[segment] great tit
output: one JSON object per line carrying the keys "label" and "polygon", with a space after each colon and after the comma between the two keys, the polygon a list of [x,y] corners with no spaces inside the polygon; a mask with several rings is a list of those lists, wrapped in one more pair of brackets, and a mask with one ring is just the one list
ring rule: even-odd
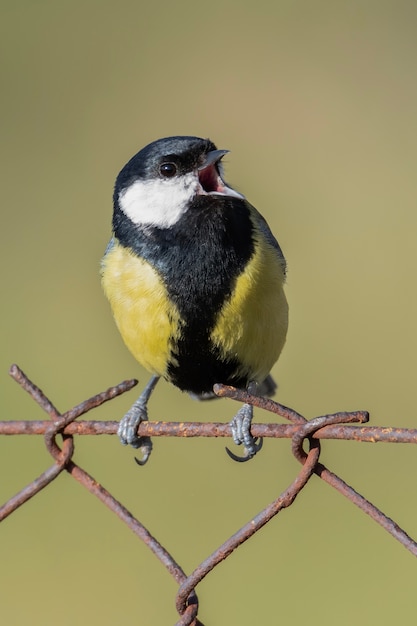
{"label": "great tit", "polygon": [[[102,283],[123,340],[137,361],[153,375],[142,394],[121,421],[118,432],[121,442],[143,450],[142,464],[146,462],[151,450],[150,438],[136,436],[140,422],[147,419],[147,402],[159,378],[163,377],[180,389],[202,399],[214,397],[213,384],[222,383],[263,395],[271,395],[276,387],[269,374],[284,345],[288,323],[288,306],[284,291],[286,264],[282,251],[264,218],[244,197],[225,182],[221,160],[228,151],[219,149],[207,138],[176,136],[157,140],[140,150],[121,170],[116,180],[114,191],[113,233],[102,262]],[[261,445],[249,434],[254,408],[245,403],[231,422],[235,444],[244,444],[246,459],[255,455]]]}

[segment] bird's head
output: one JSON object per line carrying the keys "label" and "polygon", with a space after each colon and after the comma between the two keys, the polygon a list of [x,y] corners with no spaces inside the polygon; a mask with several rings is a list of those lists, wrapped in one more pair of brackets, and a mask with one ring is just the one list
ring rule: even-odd
{"label": "bird's head", "polygon": [[168,228],[177,222],[191,206],[196,196],[230,196],[243,199],[242,195],[233,189],[224,181],[221,160],[228,150],[218,150],[210,140],[194,137],[178,136],[158,140],[146,146],[140,151],[126,164],[117,177],[114,193],[115,210],[121,211],[137,226],[155,226],[161,228]]}

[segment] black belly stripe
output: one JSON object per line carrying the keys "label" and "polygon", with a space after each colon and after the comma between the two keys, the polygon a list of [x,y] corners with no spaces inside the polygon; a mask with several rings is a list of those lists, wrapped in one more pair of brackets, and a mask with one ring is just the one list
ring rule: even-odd
{"label": "black belly stripe", "polygon": [[176,305],[183,321],[180,338],[171,345],[172,360],[168,367],[168,379],[181,389],[198,393],[211,391],[214,383],[219,382],[241,386],[246,385],[247,379],[234,376],[238,363],[232,354],[228,360],[222,360],[209,339],[211,331],[214,327],[218,313],[232,292],[237,278],[243,270],[254,252],[253,231],[248,208],[244,200],[223,196],[198,196],[183,217],[169,229],[149,228],[142,230],[131,222],[121,211],[115,210],[113,226],[115,235],[121,243],[146,260],[158,271],[166,286],[169,296]]}

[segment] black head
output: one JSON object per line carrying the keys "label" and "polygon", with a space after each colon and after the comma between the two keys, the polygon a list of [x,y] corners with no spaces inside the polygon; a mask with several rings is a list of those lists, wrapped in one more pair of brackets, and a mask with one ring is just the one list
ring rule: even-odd
{"label": "black head", "polygon": [[229,196],[242,199],[242,195],[235,191],[225,183],[222,177],[222,168],[220,162],[227,150],[217,150],[215,144],[208,139],[178,136],[158,140],[148,145],[139,152],[126,164],[117,177],[114,193],[114,213],[113,222],[115,226],[126,217],[139,228],[151,227],[168,228],[174,224],[193,206],[196,199],[203,196],[210,202],[214,197]]}
{"label": "black head", "polygon": [[147,145],[131,158],[118,175],[115,187],[119,193],[128,187],[136,180],[150,180],[168,178],[177,174],[182,175],[195,170],[203,164],[207,153],[216,150],[215,144],[208,139],[189,136],[175,136],[157,140]]}

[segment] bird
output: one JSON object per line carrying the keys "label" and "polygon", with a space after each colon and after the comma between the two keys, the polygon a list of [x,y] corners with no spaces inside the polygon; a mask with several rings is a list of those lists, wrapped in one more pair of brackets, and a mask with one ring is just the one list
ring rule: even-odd
{"label": "bird", "polygon": [[[208,399],[215,397],[213,386],[218,383],[246,390],[255,395],[272,395],[276,387],[270,373],[284,346],[288,325],[288,306],[285,294],[286,262],[282,250],[263,216],[246,200],[245,196],[225,182],[222,159],[230,150],[218,149],[210,139],[191,136],[172,136],[153,141],[134,155],[121,170],[116,179],[113,196],[112,235],[101,264],[102,285],[120,333],[127,347],[138,362],[151,373],[151,378],[139,398],[120,421],[118,432],[121,443],[142,450],[142,459],[136,459],[141,466],[148,460],[152,447],[150,438],[137,436],[139,423],[148,419],[147,404],[158,380],[162,378],[195,398]],[[243,458],[230,453],[235,460],[248,460],[258,452],[262,443],[251,436],[250,429],[254,407],[244,403],[231,422],[233,441],[244,448]]]}

